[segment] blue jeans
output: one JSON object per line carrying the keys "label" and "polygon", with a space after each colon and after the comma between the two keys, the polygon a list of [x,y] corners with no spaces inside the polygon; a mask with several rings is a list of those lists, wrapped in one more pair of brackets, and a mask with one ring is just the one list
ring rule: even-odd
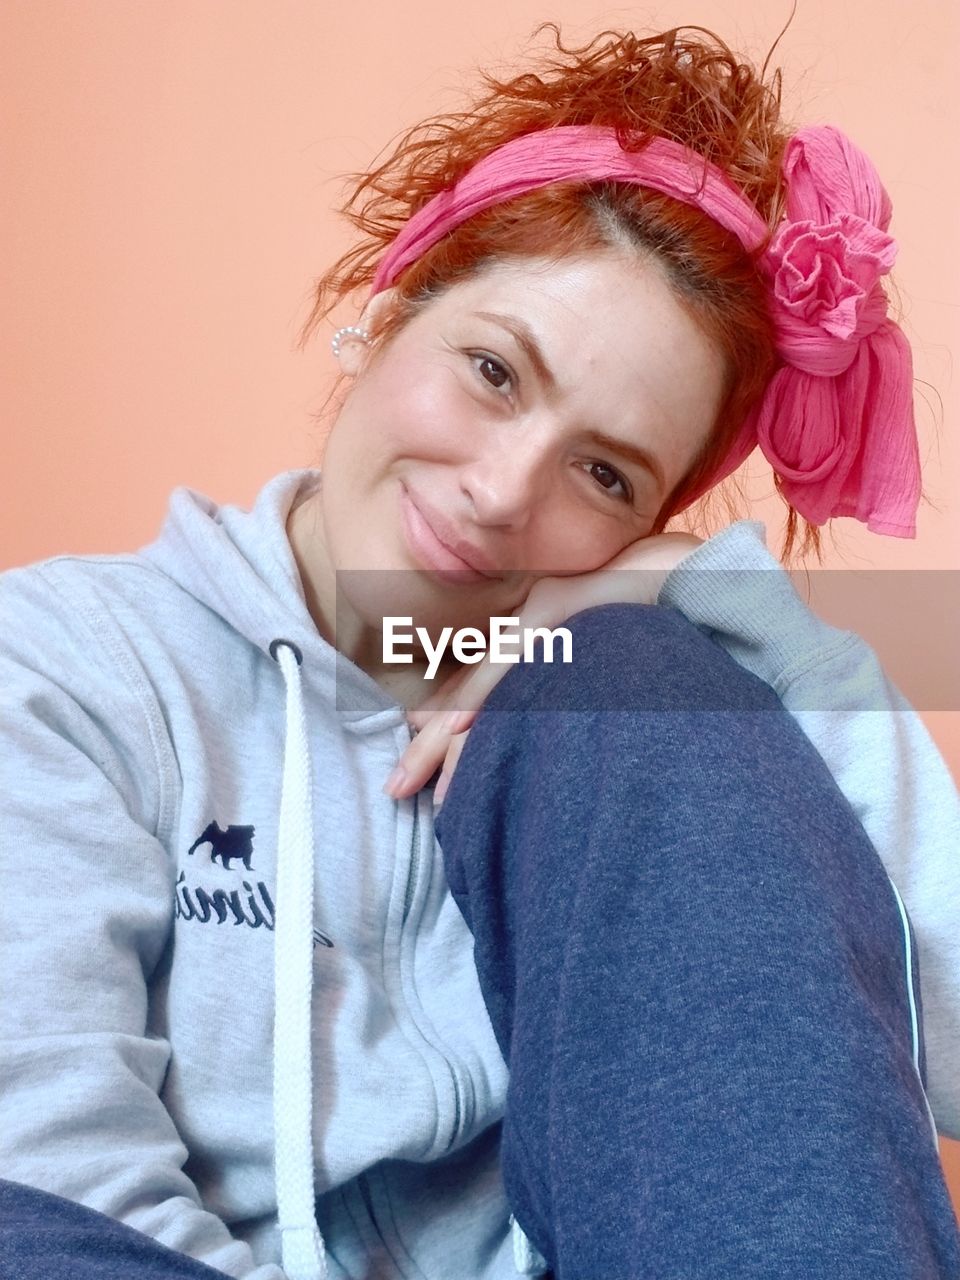
{"label": "blue jeans", "polygon": [[451,888],[472,931],[482,990],[511,1075],[503,1140],[503,1174],[514,1216],[560,1280],[937,1280],[960,1277],[960,1242],[921,1086],[922,1048],[914,1055],[903,920],[881,861],[824,763],[769,687],[737,666],[720,647],[673,610],[610,605],[571,619],[575,663],[514,667],[495,690],[470,733],[437,823]]}
{"label": "blue jeans", "polygon": [[[678,614],[655,608],[613,606],[572,619],[576,661],[568,667],[533,664],[512,669],[494,692],[470,733],[437,826],[452,890],[473,932],[480,983],[511,1075],[503,1144],[504,1177],[513,1212],[559,1280],[946,1280],[960,1276],[958,1234],[914,1062],[902,921],[881,862],[822,761],[773,694]],[[0,1183],[0,1275],[32,1280],[201,1280],[221,1274],[89,1210],[32,1189]]]}

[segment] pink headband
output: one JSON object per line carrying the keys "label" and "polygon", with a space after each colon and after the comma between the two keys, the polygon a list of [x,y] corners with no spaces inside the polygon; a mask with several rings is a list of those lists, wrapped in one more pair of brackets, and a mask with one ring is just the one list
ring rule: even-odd
{"label": "pink headband", "polygon": [[[734,471],[758,445],[780,479],[784,495],[806,519],[818,525],[835,516],[855,516],[874,532],[913,538],[920,491],[919,455],[913,414],[911,350],[901,330],[887,315],[887,300],[879,281],[896,259],[896,242],[886,233],[893,207],[871,161],[833,125],[798,130],[788,141],[781,167],[787,184],[786,213],[757,262],[767,284],[780,362],[762,398],[721,465],[688,500],[686,506]],[[665,138],[654,138],[639,152],[623,151],[612,128],[562,125],[518,137],[485,156],[449,190],[442,191],[408,220],[383,257],[371,290],[378,294],[455,226],[482,210],[543,186],[558,182],[629,181],[664,193],[705,211],[753,253],[767,241],[768,227],[756,210],[718,168],[687,148]]]}

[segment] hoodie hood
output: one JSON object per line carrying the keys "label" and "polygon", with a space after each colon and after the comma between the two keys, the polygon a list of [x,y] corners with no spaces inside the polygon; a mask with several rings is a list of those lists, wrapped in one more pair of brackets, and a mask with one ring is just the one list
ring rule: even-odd
{"label": "hoodie hood", "polygon": [[321,488],[321,474],[318,470],[304,469],[281,474],[264,486],[250,511],[231,505],[221,506],[189,488],[179,488],[172,494],[166,519],[157,540],[139,554],[271,658],[276,641],[285,640],[300,654],[304,681],[333,704],[347,725],[383,714],[401,723],[404,709],[369,676],[341,654],[319,632],[309,612],[293,553],[286,535],[286,522],[294,507]]}

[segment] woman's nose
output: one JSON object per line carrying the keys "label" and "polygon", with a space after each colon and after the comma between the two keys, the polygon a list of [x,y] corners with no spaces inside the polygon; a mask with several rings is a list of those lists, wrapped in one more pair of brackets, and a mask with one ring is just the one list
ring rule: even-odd
{"label": "woman's nose", "polygon": [[529,440],[523,446],[518,445],[514,436],[511,442],[492,440],[490,446],[462,468],[460,482],[462,490],[470,499],[476,524],[518,531],[523,528],[544,496],[547,462],[544,448]]}

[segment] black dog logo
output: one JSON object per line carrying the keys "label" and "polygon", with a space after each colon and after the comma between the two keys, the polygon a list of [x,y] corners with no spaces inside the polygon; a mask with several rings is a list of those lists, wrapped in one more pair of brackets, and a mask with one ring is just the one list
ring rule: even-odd
{"label": "black dog logo", "polygon": [[240,826],[230,825],[223,831],[215,820],[209,824],[187,852],[191,855],[204,844],[211,844],[211,863],[219,858],[223,867],[228,870],[233,859],[241,859],[245,868],[250,871],[253,847],[254,826]]}

